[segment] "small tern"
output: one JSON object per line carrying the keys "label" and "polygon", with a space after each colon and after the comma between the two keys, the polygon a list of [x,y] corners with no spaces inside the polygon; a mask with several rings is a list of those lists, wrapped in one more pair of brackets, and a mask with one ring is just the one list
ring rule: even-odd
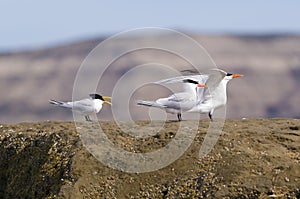
{"label": "small tern", "polygon": [[71,109],[85,116],[86,121],[91,121],[90,117],[88,116],[94,113],[98,113],[102,108],[103,103],[104,104],[107,104],[112,105],[112,103],[108,101],[105,100],[110,99],[112,98],[108,96],[102,96],[98,94],[89,94],[90,98],[83,99],[78,101],[68,102],[64,102],[53,100],[49,100],[49,103],[54,105],[62,107]]}

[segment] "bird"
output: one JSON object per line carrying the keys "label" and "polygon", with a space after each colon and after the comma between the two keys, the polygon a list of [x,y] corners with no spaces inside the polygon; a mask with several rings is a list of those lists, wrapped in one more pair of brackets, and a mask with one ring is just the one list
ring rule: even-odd
{"label": "bird", "polygon": [[[234,78],[243,77],[243,74],[234,74],[228,73],[220,69],[211,69],[200,75],[193,75],[181,76],[168,79],[168,82],[176,83],[177,82],[181,82],[186,79],[190,79],[195,81],[199,81],[199,79],[202,79],[204,84],[207,86],[203,89],[198,91],[197,96],[197,103],[190,109],[186,112],[192,112],[207,113],[211,121],[213,121],[213,111],[226,105],[227,101],[227,93],[226,95],[227,87],[227,83]],[[196,91],[190,90],[194,93]]]}
{"label": "bird", "polygon": [[62,107],[71,109],[85,116],[86,121],[92,121],[89,116],[90,115],[94,113],[98,113],[102,108],[103,103],[104,104],[107,104],[112,105],[112,103],[106,100],[112,98],[109,96],[102,96],[98,94],[89,94],[89,96],[90,98],[83,99],[78,101],[64,102],[50,99],[49,102],[51,104]]}
{"label": "bird", "polygon": [[[206,86],[205,85],[200,83],[197,81],[190,79],[184,79],[181,81],[183,84],[183,92],[173,94],[166,98],[160,98],[155,101],[150,101],[138,100],[136,101],[138,105],[148,106],[153,107],[155,107],[163,109],[168,113],[175,114],[177,114],[178,121],[182,121],[182,112],[190,109],[194,106],[197,101],[197,92],[198,88],[202,88]],[[167,80],[166,80],[156,82],[154,83],[172,83]]]}

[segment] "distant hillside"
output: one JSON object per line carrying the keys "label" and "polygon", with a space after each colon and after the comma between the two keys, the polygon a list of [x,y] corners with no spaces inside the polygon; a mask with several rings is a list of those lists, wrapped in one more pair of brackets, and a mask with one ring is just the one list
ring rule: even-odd
{"label": "distant hillside", "polygon": [[[205,48],[219,67],[227,71],[243,73],[246,77],[230,82],[228,86],[228,96],[227,117],[233,118],[250,117],[279,117],[300,118],[300,41],[300,36],[286,35],[241,35],[207,35],[189,34]],[[2,94],[0,100],[0,121],[10,123],[24,121],[49,120],[57,119],[72,120],[72,114],[67,110],[51,107],[48,103],[48,99],[66,100],[71,99],[74,80],[78,69],[91,50],[105,38],[99,38],[50,48],[21,52],[10,52],[0,54],[0,90]],[[151,52],[142,54],[125,56],[121,59],[116,61],[112,70],[107,73],[98,92],[109,95],[116,81],[125,73],[133,67],[139,64],[148,63],[153,57],[157,58],[157,62],[171,64],[178,69],[185,69],[185,64],[166,56]],[[135,118],[142,119],[147,118],[146,109],[132,106]],[[125,38],[118,43],[127,46],[143,41],[143,37]],[[109,107],[104,107],[103,112],[99,115],[99,119],[112,119]],[[112,58],[120,46],[116,44],[111,46],[111,52],[104,52]],[[169,35],[152,35],[153,40],[162,41]],[[145,93],[144,99],[150,99],[154,97],[152,93]],[[196,52],[190,51],[190,55],[197,56]],[[87,83],[90,78],[86,75]]]}

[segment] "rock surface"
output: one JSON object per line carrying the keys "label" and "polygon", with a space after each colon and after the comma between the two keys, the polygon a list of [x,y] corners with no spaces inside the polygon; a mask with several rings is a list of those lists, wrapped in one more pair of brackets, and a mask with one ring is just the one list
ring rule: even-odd
{"label": "rock surface", "polygon": [[[193,142],[180,158],[166,167],[152,172],[142,173],[128,173],[113,169],[103,164],[87,151],[82,142],[73,122],[66,122],[54,121],[35,123],[23,123],[11,125],[0,124],[0,198],[276,198],[300,198],[300,120],[294,119],[232,119],[226,120],[223,131],[214,148],[205,158],[199,158],[199,151],[209,124],[208,120],[200,120],[198,132]],[[128,151],[139,153],[153,151],[163,147],[173,139],[180,123],[176,122],[166,122],[162,130],[151,137],[137,138],[125,134],[114,122],[100,122],[102,128],[112,143]],[[148,125],[148,121],[139,121],[138,125]],[[191,121],[183,121],[181,125],[189,125]]]}

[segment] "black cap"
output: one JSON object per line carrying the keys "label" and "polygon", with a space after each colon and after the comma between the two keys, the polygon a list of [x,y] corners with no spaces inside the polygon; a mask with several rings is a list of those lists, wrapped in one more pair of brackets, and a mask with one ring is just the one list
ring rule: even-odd
{"label": "black cap", "polygon": [[199,84],[198,82],[191,79],[184,79],[183,81],[184,83],[188,83]]}
{"label": "black cap", "polygon": [[101,95],[97,94],[89,94],[89,96],[93,99],[99,99],[103,101],[104,101],[103,97]]}
{"label": "black cap", "polygon": [[234,74],[228,73],[227,72],[226,76],[232,76]]}

